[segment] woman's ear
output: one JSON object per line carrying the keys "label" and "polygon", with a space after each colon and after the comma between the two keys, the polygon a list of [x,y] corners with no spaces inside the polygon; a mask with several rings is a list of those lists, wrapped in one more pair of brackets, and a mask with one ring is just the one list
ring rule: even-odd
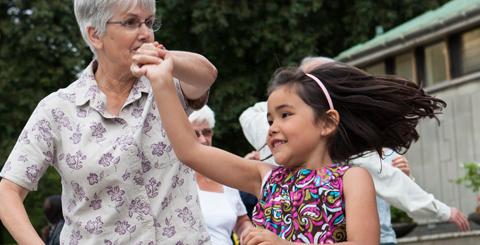
{"label": "woman's ear", "polygon": [[100,49],[103,47],[103,43],[98,34],[95,28],[91,26],[88,26],[87,29],[87,37],[92,45],[96,50]]}
{"label": "woman's ear", "polygon": [[323,136],[327,136],[333,133],[337,128],[340,120],[340,116],[338,112],[339,111],[333,110],[335,109],[331,109],[326,112],[325,113],[325,120],[321,120],[323,121],[322,126],[322,130],[321,135]]}

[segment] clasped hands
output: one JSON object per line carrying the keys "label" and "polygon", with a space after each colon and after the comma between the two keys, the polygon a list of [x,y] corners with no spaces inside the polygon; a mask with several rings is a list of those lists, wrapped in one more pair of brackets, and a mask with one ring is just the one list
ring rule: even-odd
{"label": "clasped hands", "polygon": [[146,76],[152,84],[153,87],[156,83],[166,81],[171,81],[173,78],[173,58],[165,47],[157,42],[152,43],[144,43],[135,53],[132,57],[132,63],[130,69],[133,75],[136,77]]}
{"label": "clasped hands", "polygon": [[242,235],[240,239],[240,244],[245,245],[255,245],[259,244],[264,245],[290,245],[294,243],[285,240],[281,238],[274,233],[266,229],[259,227],[255,227],[257,228],[251,228],[245,231]]}

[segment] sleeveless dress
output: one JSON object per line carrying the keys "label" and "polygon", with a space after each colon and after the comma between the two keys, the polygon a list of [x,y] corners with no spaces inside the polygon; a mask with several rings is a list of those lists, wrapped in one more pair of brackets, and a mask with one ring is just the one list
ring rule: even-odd
{"label": "sleeveless dress", "polygon": [[291,169],[280,167],[273,169],[264,181],[261,200],[257,203],[253,212],[252,222],[258,227],[262,227],[271,231],[287,241],[319,244],[327,244],[346,241],[347,237],[346,231],[345,208],[343,193],[343,175],[351,166],[334,163],[327,167],[315,170],[305,169]]}

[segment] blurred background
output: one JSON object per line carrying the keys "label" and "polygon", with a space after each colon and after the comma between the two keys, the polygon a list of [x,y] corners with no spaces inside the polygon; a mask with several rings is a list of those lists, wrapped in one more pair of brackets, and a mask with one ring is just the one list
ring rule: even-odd
{"label": "blurred background", "polygon": [[[243,110],[257,101],[266,99],[266,89],[272,74],[279,67],[298,64],[304,56],[325,56],[349,63],[376,74],[398,74],[420,83],[430,92],[447,101],[448,107],[441,119],[440,128],[433,120],[419,125],[421,138],[407,154],[417,183],[449,205],[459,207],[465,213],[473,212],[477,205],[476,192],[454,181],[466,174],[462,164],[476,161],[480,159],[480,59],[480,0],[357,0],[353,1],[301,0],[294,1],[212,0],[158,0],[157,15],[162,21],[162,27],[156,34],[156,40],[168,48],[197,52],[207,57],[218,69],[218,79],[212,88],[209,104],[216,114],[215,145],[243,156],[252,150],[241,131],[237,118]],[[76,75],[92,60],[92,54],[82,39],[73,12],[73,1],[59,0],[0,0],[0,169],[4,163],[26,121],[40,99],[76,80]],[[61,192],[59,176],[51,168],[42,179],[38,191],[29,194],[26,205],[33,224],[39,231],[46,224],[41,205],[46,196]],[[0,243],[10,243],[12,238],[1,228]]]}

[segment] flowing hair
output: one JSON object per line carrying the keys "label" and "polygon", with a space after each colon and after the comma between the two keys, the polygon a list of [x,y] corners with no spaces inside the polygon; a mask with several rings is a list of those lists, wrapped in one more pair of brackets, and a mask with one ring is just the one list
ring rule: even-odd
{"label": "flowing hair", "polygon": [[[412,143],[418,140],[419,136],[416,127],[421,118],[434,118],[439,122],[437,116],[446,105],[444,101],[429,95],[415,83],[397,76],[374,76],[352,66],[338,62],[333,62],[313,68],[309,73],[321,80],[327,90],[340,117],[336,130],[327,138],[327,145],[332,160],[342,162],[361,156],[364,152],[375,151],[382,155],[382,147],[388,147],[402,154],[406,152]],[[327,123],[337,123],[325,113],[329,108],[326,97],[317,83],[298,68],[284,68],[276,71],[268,91],[269,95],[278,88],[285,87],[293,89],[303,101],[313,109],[316,121],[323,120]]]}

